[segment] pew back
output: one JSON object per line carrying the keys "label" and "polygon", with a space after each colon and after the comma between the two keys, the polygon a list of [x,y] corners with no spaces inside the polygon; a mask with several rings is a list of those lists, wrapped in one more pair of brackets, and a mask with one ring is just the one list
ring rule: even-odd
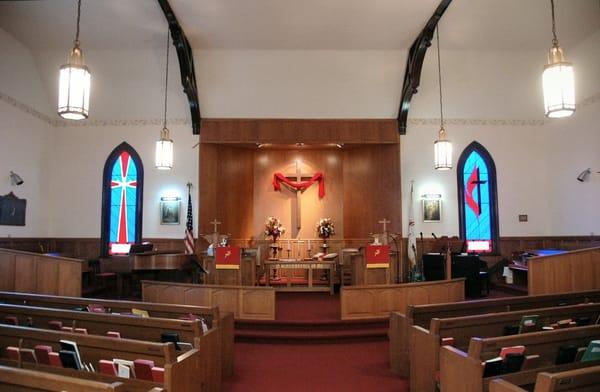
{"label": "pew back", "polygon": [[600,313],[600,304],[581,304],[576,305],[551,308],[533,309],[502,313],[496,313],[441,319],[436,318],[432,319],[428,330],[419,326],[412,326],[410,333],[410,376],[411,390],[426,391],[435,391],[435,385],[434,376],[439,367],[439,354],[442,338],[449,337],[454,338],[454,346],[461,349],[468,347],[472,337],[484,338],[489,337],[503,336],[505,327],[511,325],[518,325],[523,316],[534,314],[539,316],[538,321],[539,325],[549,325],[560,320],[571,318],[587,317],[594,323]]}
{"label": "pew back", "polygon": [[120,392],[126,390],[124,384],[120,382],[116,382],[106,383],[47,373],[4,366],[0,366],[0,391],[5,392],[36,392],[49,391],[58,392],[62,391],[75,392],[110,392],[108,391]]}
{"label": "pew back", "polygon": [[560,346],[567,345],[574,345],[578,347],[586,347],[590,341],[600,338],[600,325],[593,325],[552,331],[528,333],[517,335],[487,338],[472,338],[470,342],[468,352],[449,346],[442,347],[440,351],[440,383],[442,392],[480,392],[487,391],[490,383],[495,377],[483,378],[484,369],[482,362],[497,356],[501,348],[523,344],[526,348],[525,354],[536,354],[541,357],[536,368],[509,374],[500,377],[516,385],[525,385],[534,383],[539,372],[556,372],[599,365],[593,362],[585,363],[578,362],[561,365],[555,365],[555,360]]}
{"label": "pew back", "polygon": [[[600,366],[593,366],[591,367],[577,369],[556,373],[542,372],[537,375],[534,392],[597,392],[600,385]],[[498,379],[490,382],[490,392],[527,392],[527,390],[502,379]]]}
{"label": "pew back", "polygon": [[222,377],[229,377],[233,375],[234,352],[234,321],[233,314],[228,312],[220,312],[219,307],[211,307],[191,305],[168,304],[131,301],[109,300],[90,298],[72,297],[6,292],[0,291],[0,301],[12,304],[63,309],[84,308],[91,304],[101,305],[113,312],[128,313],[133,308],[147,311],[153,317],[178,319],[192,314],[201,316],[205,318],[210,327],[220,327],[220,347],[221,353]]}
{"label": "pew back", "polygon": [[[128,360],[144,359],[153,361],[155,366],[164,367],[165,375],[165,388],[170,391],[193,392],[210,390],[207,385],[203,373],[197,369],[202,369],[202,365],[199,350],[193,349],[177,357],[173,343],[157,343],[126,339],[119,339],[116,345],[116,339],[100,336],[75,334],[59,331],[41,330],[33,328],[16,326],[0,326],[0,347],[14,346],[28,348],[32,348],[40,344],[52,346],[53,351],[59,351],[60,347],[59,341],[63,339],[76,342],[82,359],[86,363],[92,363],[96,366],[99,360],[118,358]],[[85,374],[85,372],[78,372],[78,374]]]}
{"label": "pew back", "polygon": [[409,377],[409,333],[412,325],[417,325],[429,329],[431,319],[435,317],[440,318],[458,317],[486,313],[497,313],[511,311],[550,307],[554,307],[563,304],[569,305],[590,302],[600,302],[600,290],[594,290],[571,293],[516,297],[469,301],[419,305],[408,305],[406,312],[391,312],[388,336],[390,340],[390,361],[391,371],[404,377]]}

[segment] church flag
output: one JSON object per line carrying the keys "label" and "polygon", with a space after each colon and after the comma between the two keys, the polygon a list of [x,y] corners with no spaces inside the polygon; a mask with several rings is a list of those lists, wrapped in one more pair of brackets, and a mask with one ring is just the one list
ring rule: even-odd
{"label": "church flag", "polygon": [[184,242],[185,248],[185,254],[194,254],[195,245],[194,247],[193,224],[192,202],[191,193],[191,184],[188,184],[188,195],[187,216],[185,234]]}
{"label": "church flag", "polygon": [[217,247],[215,253],[216,265],[216,269],[239,269],[241,260],[241,247],[226,246],[228,247]]}
{"label": "church flag", "polygon": [[366,267],[370,269],[371,268],[389,268],[390,262],[390,247],[387,245],[368,245],[366,248]]}
{"label": "church flag", "polygon": [[413,185],[414,181],[411,181],[410,194],[409,208],[408,217],[409,224],[408,225],[408,248],[407,253],[411,269],[416,265],[416,241],[415,228],[414,207],[414,203],[413,196],[414,198]]}

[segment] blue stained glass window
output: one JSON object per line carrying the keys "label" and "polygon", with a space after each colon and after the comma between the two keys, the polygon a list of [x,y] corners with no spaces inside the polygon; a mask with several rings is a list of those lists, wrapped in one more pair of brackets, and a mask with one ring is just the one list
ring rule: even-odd
{"label": "blue stained glass window", "polygon": [[104,256],[111,254],[128,253],[130,244],[141,241],[142,196],[143,188],[143,166],[138,154],[128,143],[123,143],[112,151],[107,160],[104,169],[103,192],[102,227],[102,252]]}
{"label": "blue stained glass window", "polygon": [[496,175],[494,162],[487,150],[476,141],[468,146],[460,157],[458,166],[460,215],[461,237],[467,241],[467,250],[475,252],[491,252],[495,250],[498,230],[497,215]]}

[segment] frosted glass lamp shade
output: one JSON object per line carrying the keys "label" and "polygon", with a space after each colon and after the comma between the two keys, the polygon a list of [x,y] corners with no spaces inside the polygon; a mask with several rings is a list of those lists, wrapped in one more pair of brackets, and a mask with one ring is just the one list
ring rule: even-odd
{"label": "frosted glass lamp shade", "polygon": [[173,141],[169,137],[168,129],[164,128],[161,134],[161,138],[156,143],[155,165],[157,169],[162,170],[168,170],[172,169],[173,165]]}
{"label": "frosted glass lamp shade", "polygon": [[549,63],[544,67],[543,78],[543,88],[545,111],[545,115],[550,118],[558,118],[569,117],[575,112],[576,106],[575,102],[574,75],[574,70],[572,64],[565,61],[562,51],[559,47],[554,47],[550,50]]}
{"label": "frosted glass lamp shade", "polygon": [[446,134],[444,128],[440,128],[439,137],[434,143],[434,168],[437,170],[452,170],[452,143],[448,140],[446,140],[445,135]]}
{"label": "frosted glass lamp shade", "polygon": [[63,118],[73,120],[82,120],[87,118],[89,113],[89,104],[91,80],[91,75],[88,68],[83,63],[83,56],[80,48],[76,45],[71,52],[69,63],[64,65],[60,69],[59,79],[58,114]]}

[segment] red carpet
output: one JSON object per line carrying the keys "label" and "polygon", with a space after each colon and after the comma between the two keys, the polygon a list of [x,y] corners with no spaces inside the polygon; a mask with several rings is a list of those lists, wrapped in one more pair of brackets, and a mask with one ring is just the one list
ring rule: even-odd
{"label": "red carpet", "polygon": [[347,391],[387,391],[408,392],[408,382],[389,372],[388,341],[381,342],[305,345],[235,343],[235,376],[224,383],[223,391],[288,391],[292,392]]}

